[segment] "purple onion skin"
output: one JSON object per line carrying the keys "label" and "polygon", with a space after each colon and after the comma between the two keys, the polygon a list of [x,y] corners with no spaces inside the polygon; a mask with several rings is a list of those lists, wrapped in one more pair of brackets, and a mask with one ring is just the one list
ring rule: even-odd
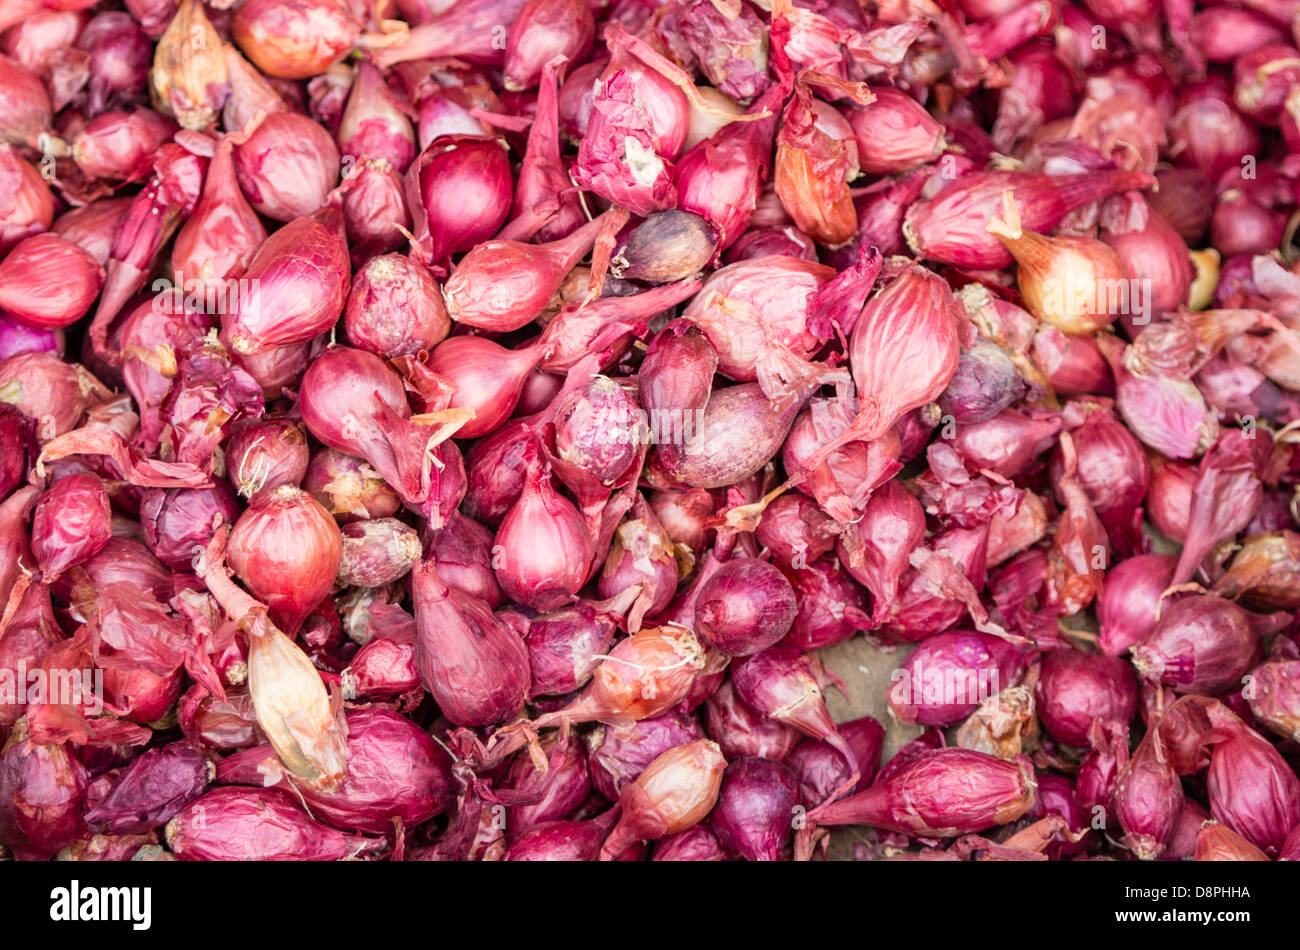
{"label": "purple onion skin", "polygon": [[142,834],[168,821],[183,807],[203,794],[210,780],[210,768],[204,757],[184,743],[179,742],[148,750],[130,764],[106,795],[84,815],[87,825],[97,832],[117,835]]}
{"label": "purple onion skin", "polygon": [[798,608],[793,588],[779,569],[768,563],[751,558],[742,558],[726,562],[701,588],[696,599],[695,631],[716,648],[731,656],[748,656],[768,648],[782,639],[793,624]]}
{"label": "purple onion skin", "polygon": [[[377,704],[350,710],[347,715],[347,770],[342,783],[333,793],[282,784],[283,790],[301,795],[314,818],[340,831],[373,834],[392,834],[396,819],[409,829],[449,809],[458,791],[452,775],[450,756],[425,731],[398,713]],[[224,783],[261,784],[259,765],[275,758],[269,746],[263,745],[224,759],[218,771],[218,780]]]}
{"label": "purple onion skin", "polygon": [[975,345],[960,354],[956,373],[937,401],[944,414],[952,417],[958,425],[987,421],[1000,413],[1023,395],[1026,388],[1025,382],[1009,356],[999,347],[986,341],[978,341]]}
{"label": "purple onion skin", "polygon": [[793,772],[781,763],[766,758],[746,757],[729,762],[724,773],[717,803],[710,815],[710,826],[723,846],[752,861],[776,861],[791,837],[795,807],[799,802],[798,783]]}
{"label": "purple onion skin", "polygon": [[224,787],[214,789],[181,810],[167,825],[167,840],[172,852],[182,861],[243,860],[289,861],[294,860],[334,861],[377,849],[383,842],[349,835],[313,820],[289,794],[270,789]]}
{"label": "purple onion skin", "polygon": [[1147,638],[1156,624],[1156,613],[1161,593],[1169,586],[1177,561],[1174,556],[1153,554],[1128,558],[1115,565],[1107,574],[1105,584],[1097,602],[1097,612],[1099,624],[1098,644],[1104,653],[1119,656]]}
{"label": "purple onion skin", "polygon": [[24,481],[27,469],[27,424],[18,410],[6,403],[0,403],[0,501],[4,500]]}
{"label": "purple onion skin", "polygon": [[924,639],[896,671],[889,704],[900,721],[925,726],[945,726],[955,724],[970,714],[982,701],[1015,684],[1026,664],[1019,649],[1004,639],[988,634],[970,631],[949,631]]}
{"label": "purple onion skin", "polygon": [[598,820],[578,821],[557,820],[536,825],[514,842],[503,857],[507,861],[594,861],[598,859],[601,847],[609,829],[606,823]]}
{"label": "purple onion skin", "polygon": [[503,604],[505,599],[491,566],[491,548],[494,542],[494,532],[456,510],[451,514],[446,525],[425,541],[425,549],[438,565],[439,574],[449,585],[483,600],[495,609]]}
{"label": "purple onion skin", "polygon": [[739,697],[729,679],[720,684],[704,702],[704,715],[709,735],[717,741],[728,760],[749,756],[783,760],[795,749],[801,738],[797,730],[781,722],[764,716],[746,705]]}
{"label": "purple onion skin", "polygon": [[726,861],[731,859],[715,834],[704,824],[699,824],[685,830],[661,839],[655,844],[651,857],[651,861]]}
{"label": "purple onion skin", "polygon": [[800,492],[788,492],[773,500],[764,511],[754,534],[758,543],[769,552],[776,563],[787,568],[796,569],[814,562],[834,550],[839,528],[834,520],[824,513],[812,498]]}
{"label": "purple onion skin", "polygon": [[9,746],[0,760],[0,840],[21,860],[46,860],[83,834],[82,806],[88,782],[87,771],[65,745],[42,744],[24,739]]}
{"label": "purple onion skin", "polygon": [[625,727],[601,725],[588,735],[589,769],[593,788],[609,801],[619,801],[624,787],[635,780],[648,765],[661,754],[675,747],[704,737],[704,732],[695,718],[675,710],[661,716],[642,720]]}
{"label": "purple onion skin", "polygon": [[13,317],[0,312],[0,361],[16,354],[32,352],[51,352],[61,355],[64,345],[64,331],[30,327]]}
{"label": "purple onion skin", "polygon": [[225,481],[215,481],[210,487],[197,489],[146,489],[140,512],[145,542],[156,557],[173,570],[192,570],[195,556],[205,548],[212,538],[214,517],[219,517],[227,524],[233,524],[239,516],[239,508],[234,491]]}
{"label": "purple onion skin", "polygon": [[[1029,814],[1035,820],[1051,815],[1057,815],[1066,820],[1069,830],[1077,834],[1088,826],[1089,817],[1076,799],[1074,781],[1064,776],[1041,772],[1036,777],[1037,785],[1034,804]],[[1080,853],[1087,847],[1087,838],[1074,843],[1062,834],[1058,834],[1045,852],[1052,858],[1058,859]]]}
{"label": "purple onion skin", "polygon": [[528,649],[531,673],[530,697],[567,694],[587,684],[601,660],[597,657],[606,653],[618,630],[615,616],[597,609],[589,602],[581,600],[575,604],[541,615],[530,622],[525,644]]}
{"label": "purple onion skin", "polygon": [[102,549],[112,537],[111,513],[108,495],[101,480],[93,474],[79,473],[60,478],[38,501],[33,516],[31,542],[38,566],[48,578],[53,578],[69,568],[83,563]]}
{"label": "purple onion skin", "polygon": [[1227,825],[1271,857],[1276,857],[1284,847],[1289,833],[1300,825],[1300,778],[1277,750],[1256,732],[1243,726],[1232,729],[1226,739],[1214,745],[1207,780],[1210,807],[1213,817]]}
{"label": "purple onion skin", "polygon": [[1098,654],[1086,654],[1070,648],[1048,651],[1043,658],[1041,677],[1037,685],[1037,699],[1040,717],[1048,732],[1057,740],[1068,745],[1086,746],[1091,721],[1129,723],[1136,712],[1138,695],[1136,678],[1130,665],[1120,658]]}
{"label": "purple onion skin", "polygon": [[545,748],[551,765],[545,773],[539,770],[526,753],[521,753],[512,765],[507,780],[508,786],[516,792],[534,793],[538,797],[535,802],[514,807],[508,813],[506,833],[509,840],[515,840],[536,826],[564,818],[587,798],[591,789],[586,750],[582,738],[571,732],[557,754],[554,748]]}
{"label": "purple onion skin", "polygon": [[[794,772],[799,783],[801,801],[808,809],[819,805],[846,782],[852,773],[849,765],[841,753],[826,742],[805,737],[783,762]],[[851,792],[860,791],[870,786],[875,775],[884,741],[884,729],[877,720],[869,716],[838,724],[840,735],[854,752],[861,770],[859,781]]]}
{"label": "purple onion skin", "polygon": [[1261,644],[1249,613],[1235,604],[1210,595],[1186,597],[1167,607],[1146,642],[1132,648],[1133,663],[1145,678],[1163,683],[1179,693],[1218,695],[1237,686],[1260,658]]}

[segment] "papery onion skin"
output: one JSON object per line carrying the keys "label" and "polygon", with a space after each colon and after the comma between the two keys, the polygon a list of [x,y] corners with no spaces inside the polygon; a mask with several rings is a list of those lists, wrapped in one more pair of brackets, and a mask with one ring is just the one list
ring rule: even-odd
{"label": "papery onion skin", "polygon": [[387,359],[412,355],[432,349],[449,335],[451,324],[439,287],[426,267],[412,258],[395,253],[372,258],[355,274],[343,319],[344,329],[351,344]]}
{"label": "papery onion skin", "polygon": [[250,498],[250,506],[234,525],[229,541],[229,555],[231,567],[257,598],[267,603],[272,619],[287,632],[294,632],[330,589],[339,572],[342,544],[338,525],[311,495],[294,486],[284,485]]}
{"label": "papery onion skin", "polygon": [[255,355],[280,347],[312,339],[331,328],[341,315],[348,292],[350,272],[341,213],[331,206],[296,220],[271,235],[254,254],[242,278],[249,287],[222,316],[223,331],[236,353]]}
{"label": "papery onion skin", "polygon": [[1128,723],[1137,709],[1137,680],[1128,663],[1116,657],[1084,653],[1071,649],[1059,649],[1045,653],[1042,674],[1037,686],[1039,710],[1045,726],[1056,739],[1069,745],[1087,746],[1089,728],[1093,722]]}
{"label": "papery onion skin", "polygon": [[269,217],[285,222],[310,215],[323,205],[329,192],[339,180],[340,155],[334,141],[320,125],[303,116],[287,112],[267,115],[246,140],[236,146],[233,154],[235,171],[241,188],[253,207]]}
{"label": "papery onion skin", "polygon": [[232,34],[241,49],[258,68],[270,76],[286,79],[304,79],[321,74],[350,47],[360,31],[360,24],[344,5],[323,0],[250,0],[238,8],[231,25]]}
{"label": "papery onion skin", "polygon": [[0,308],[34,328],[58,329],[74,323],[86,314],[103,284],[105,271],[92,256],[80,247],[55,234],[40,234],[19,242],[0,263]]}

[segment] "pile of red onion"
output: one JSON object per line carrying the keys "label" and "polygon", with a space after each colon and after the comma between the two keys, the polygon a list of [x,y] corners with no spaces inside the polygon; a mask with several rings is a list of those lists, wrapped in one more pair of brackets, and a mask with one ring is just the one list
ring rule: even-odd
{"label": "pile of red onion", "polygon": [[[854,826],[857,858],[975,860],[1300,860],[1300,37],[1297,4],[796,0],[400,0],[127,0],[0,0],[0,857],[27,860],[822,860],[847,856],[839,826]],[[890,683],[848,713],[837,668],[860,637]]]}

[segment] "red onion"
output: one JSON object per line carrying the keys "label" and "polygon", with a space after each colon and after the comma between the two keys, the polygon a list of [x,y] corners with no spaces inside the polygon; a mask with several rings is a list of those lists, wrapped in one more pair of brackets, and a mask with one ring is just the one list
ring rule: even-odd
{"label": "red onion", "polygon": [[528,652],[516,633],[496,618],[484,602],[447,585],[438,574],[435,563],[426,560],[417,564],[412,571],[412,588],[417,625],[416,662],[421,680],[447,718],[460,726],[477,726],[508,720],[520,711],[530,682]]}
{"label": "red onion", "polygon": [[175,123],[150,110],[139,109],[133,112],[105,112],[86,124],[71,140],[71,156],[78,166],[87,176],[119,181],[142,181],[151,176],[153,152],[171,139],[177,128]]}
{"label": "red onion", "polygon": [[1152,732],[1139,746],[1133,757],[1118,775],[1114,792],[1114,807],[1120,824],[1125,833],[1120,842],[1130,847],[1140,859],[1151,860],[1161,855],[1177,824],[1184,802],[1182,787],[1178,775],[1164,759],[1158,732]]}
{"label": "red onion", "polygon": [[975,345],[961,351],[954,375],[937,401],[940,408],[946,415],[951,415],[958,424],[984,422],[996,416],[1022,395],[1025,389],[1025,384],[1011,359],[999,346],[983,341],[977,341]]}
{"label": "red onion", "polygon": [[239,517],[230,536],[229,553],[231,567],[256,596],[267,603],[273,621],[289,633],[295,633],[302,622],[328,592],[339,573],[341,542],[338,526],[321,505],[308,493],[292,485],[283,485],[253,497],[247,510]]}
{"label": "red onion", "polygon": [[172,265],[180,285],[188,291],[196,284],[206,291],[224,289],[223,283],[226,279],[243,273],[267,238],[267,231],[245,198],[235,178],[232,157],[233,141],[228,137],[218,142],[206,174],[203,193],[194,211],[177,235],[172,253]]}
{"label": "red onion", "polygon": [[[621,795],[622,813],[618,822],[602,846],[600,854],[601,860],[610,860],[635,840],[656,839],[679,832],[703,820],[716,804],[726,763],[716,743],[702,739],[669,750],[658,757],[629,785],[625,787]],[[793,799],[793,779],[790,792]]]}
{"label": "red onion", "polygon": [[1248,524],[1262,503],[1262,490],[1258,475],[1268,448],[1255,439],[1253,432],[1247,433],[1237,429],[1228,429],[1205,454],[1198,467],[1197,478],[1192,488],[1189,512],[1189,529],[1172,581],[1176,585],[1189,581],[1212,548],[1225,538],[1234,535]]}
{"label": "red onion", "polygon": [[199,489],[147,489],[139,507],[145,542],[156,557],[173,570],[187,570],[192,568],[195,556],[205,548],[213,536],[214,522],[232,524],[240,514],[234,491],[223,481],[215,481],[210,487]]}
{"label": "red onion", "polygon": [[89,51],[89,92],[92,111],[99,111],[109,105],[131,99],[143,91],[147,82],[151,50],[150,37],[130,13],[111,11],[96,16],[82,32],[77,42],[78,47]]}
{"label": "red onion", "polygon": [[758,201],[761,184],[770,166],[768,157],[776,127],[776,115],[787,94],[787,89],[782,83],[770,87],[753,105],[751,115],[769,112],[770,117],[747,121],[729,122],[713,135],[690,148],[677,162],[674,181],[678,196],[677,206],[680,210],[693,212],[710,222],[718,233],[718,250],[725,250],[736,242],[748,229]]}
{"label": "red onion", "polygon": [[534,801],[511,808],[506,832],[509,839],[517,839],[539,824],[559,819],[570,814],[588,797],[591,788],[588,770],[587,754],[583,740],[571,732],[563,742],[557,735],[542,743],[541,751],[548,759],[549,768],[542,772],[526,754],[517,758],[508,773],[507,787],[525,799],[536,797]]}
{"label": "red onion", "polygon": [[615,531],[603,566],[597,578],[597,594],[605,598],[611,598],[628,589],[640,586],[628,615],[627,622],[629,632],[638,631],[645,616],[657,616],[667,608],[677,590],[678,582],[677,554],[672,541],[652,508],[639,494],[633,502],[633,508]]}
{"label": "red onion", "polygon": [[286,485],[296,487],[301,484],[309,466],[309,454],[305,432],[300,424],[287,419],[264,418],[259,420],[242,420],[233,426],[225,447],[228,478],[243,497],[251,497],[261,491],[275,489]]}
{"label": "red onion", "polygon": [[325,204],[328,193],[337,184],[340,165],[339,152],[333,140],[320,125],[303,116],[287,112],[278,112],[267,115],[247,137],[235,147],[233,154],[234,169],[241,189],[256,210],[278,221],[290,222],[311,215]]}
{"label": "red onion", "polygon": [[1242,168],[1241,161],[1245,155],[1258,154],[1260,145],[1259,131],[1234,108],[1226,82],[1221,76],[1213,75],[1203,81],[1184,86],[1179,92],[1179,109],[1168,122],[1170,156],[1180,164],[1195,167],[1213,182],[1228,168]]}
{"label": "red onion", "polygon": [[662,461],[666,461],[669,472],[683,484],[693,488],[715,488],[733,484],[754,474],[776,453],[789,430],[800,406],[799,400],[782,410],[775,409],[758,382],[715,389],[693,433],[688,433],[683,443],[666,457],[661,444],[656,454]]}
{"label": "red onion", "polygon": [[958,722],[970,714],[979,704],[1016,683],[1025,665],[1021,652],[1013,645],[993,635],[969,631],[949,631],[923,640],[892,675],[889,696],[890,706],[900,721],[925,726],[947,726]]}
{"label": "red onion", "polygon": [[768,718],[744,703],[737,695],[731,681],[725,681],[705,700],[704,711],[708,733],[716,739],[726,757],[733,760],[745,756],[758,756],[777,761],[785,760],[800,741],[799,731],[777,720]]}
{"label": "red onion", "polygon": [[[843,755],[828,743],[808,738],[801,741],[784,761],[794,771],[799,781],[801,800],[806,807],[812,808],[825,801],[851,777],[851,768]],[[853,790],[861,791],[870,786],[875,775],[884,739],[884,729],[874,718],[868,716],[838,724],[838,729],[861,765],[862,774]]]}
{"label": "red onion", "polygon": [[128,766],[103,798],[85,812],[86,825],[99,832],[111,834],[142,834],[168,821],[182,808],[203,794],[210,780],[210,767],[201,754],[180,742],[148,750]]}
{"label": "red onion", "polygon": [[350,48],[362,27],[346,5],[325,0],[250,0],[239,7],[231,24],[231,33],[238,46],[260,70],[270,76],[289,79],[303,79],[321,74]]}
{"label": "red onion", "polygon": [[103,284],[105,271],[90,254],[71,242],[54,234],[41,234],[24,239],[13,248],[0,264],[0,305],[6,312],[33,327],[55,329],[68,326],[86,314]]}
{"label": "red onion", "polygon": [[1240,684],[1242,678],[1260,658],[1259,635],[1277,627],[1285,618],[1258,618],[1234,604],[1209,595],[1186,597],[1165,608],[1147,640],[1132,648],[1133,664],[1142,676],[1156,682],[1162,682],[1177,692],[1215,695]]}
{"label": "red onion", "polygon": [[1113,395],[1115,390],[1112,374],[1108,365],[1090,337],[1067,334],[1052,326],[1043,326],[1035,336],[1032,345],[1032,362],[1045,376],[1057,394],[1063,396],[1090,394]]}
{"label": "red onion", "polygon": [[896,174],[936,159],[943,151],[946,145],[942,126],[933,118],[910,96],[896,89],[884,86],[871,86],[874,101],[865,107],[854,109],[848,115],[857,141],[859,164],[863,171],[874,174]]}
{"label": "red onion", "polygon": [[420,154],[407,175],[408,202],[415,217],[417,246],[425,263],[431,265],[443,261],[451,254],[469,250],[494,235],[505,221],[510,207],[512,180],[507,154],[500,142],[492,138],[468,135],[445,135],[433,142]]}
{"label": "red onion", "polygon": [[394,583],[406,575],[423,552],[418,533],[415,529],[395,519],[386,518],[353,522],[341,527],[342,551],[338,574],[339,582],[349,586],[366,587],[380,587]]}
{"label": "red onion", "polygon": [[1044,725],[1054,738],[1068,745],[1086,746],[1092,722],[1126,724],[1132,719],[1137,707],[1137,682],[1127,662],[1117,657],[1084,653],[1066,647],[1046,652],[1043,657],[1042,673],[1037,685],[1038,710]]}
{"label": "red onion", "polygon": [[617,633],[620,615],[608,605],[579,600],[576,604],[540,615],[529,622],[525,644],[528,650],[531,674],[530,697],[567,694],[587,685]]}
{"label": "red onion", "polygon": [[[302,792],[304,803],[313,816],[340,830],[373,834],[391,833],[395,820],[410,828],[448,809],[453,801],[454,791],[450,757],[427,733],[395,712],[377,705],[348,710],[348,769],[341,785],[332,792],[307,789]],[[271,753],[264,745],[226,758],[218,768],[218,780],[226,783],[261,784],[269,778],[259,766]]]}
{"label": "red onion", "polygon": [[491,552],[494,536],[490,530],[459,512],[453,512],[448,520],[447,525],[426,542],[426,549],[436,562],[440,575],[448,585],[485,601],[493,608],[500,606],[504,598],[491,567]]}
{"label": "red onion", "polygon": [[330,448],[318,450],[312,457],[301,484],[304,489],[311,492],[325,509],[341,521],[362,518],[389,517],[401,509],[401,500],[393,490],[367,462]]}
{"label": "red onion", "polygon": [[183,129],[206,129],[215,119],[229,94],[228,75],[221,37],[207,16],[201,0],[179,0],[175,14],[158,40],[149,76],[151,97],[161,112],[174,116]]}
{"label": "red onion", "polygon": [[1025,813],[1034,801],[1033,767],[1024,757],[1008,762],[983,753],[957,748],[924,751],[887,777],[881,775],[870,788],[844,799],[820,807],[809,814],[808,821],[819,825],[865,824],[910,835],[949,838],[1013,821]]}
{"label": "red onion", "polygon": [[1129,277],[1150,281],[1151,292],[1148,306],[1156,313],[1174,310],[1185,303],[1194,273],[1186,243],[1170,223],[1154,211],[1141,196],[1119,196],[1108,201],[1104,207],[1102,219],[1102,238],[1117,254]]}
{"label": "red onion", "polygon": [[381,848],[384,841],[342,833],[310,818],[288,794],[273,790],[224,787],[215,789],[185,807],[166,826],[167,845],[180,860],[338,860]]}
{"label": "red onion", "polygon": [[594,789],[607,799],[618,800],[624,788],[636,779],[652,761],[665,752],[703,737],[703,732],[695,719],[680,711],[673,712],[620,726],[598,725],[588,736],[590,774]]}
{"label": "red onion", "polygon": [[51,580],[69,568],[83,563],[104,547],[110,539],[112,530],[108,496],[100,479],[92,474],[75,474],[60,479],[42,496],[35,509],[32,526],[32,550],[42,574]]}
{"label": "red onion", "polygon": [[419,0],[421,14],[410,21],[417,24],[405,42],[377,50],[374,59],[381,69],[398,63],[427,58],[450,57],[491,66],[502,66],[506,38],[501,28],[514,21],[521,11],[523,0],[463,0],[457,3],[430,2],[426,7],[423,0]]}
{"label": "red onion", "polygon": [[22,731],[15,733],[0,760],[0,839],[20,860],[47,860],[83,833],[82,806],[88,780],[87,771],[66,744],[44,744],[25,737],[25,728],[19,727]]}
{"label": "red onion", "polygon": [[875,600],[874,615],[877,620],[884,616],[889,606],[894,602],[900,579],[909,566],[909,558],[925,536],[924,512],[919,502],[898,481],[889,481],[871,497],[860,518],[837,542],[837,551],[846,569],[871,592]]}
{"label": "red onion", "polygon": [[699,590],[696,596],[695,629],[711,645],[731,656],[748,656],[766,649],[782,639],[789,630],[797,611],[797,604],[791,584],[778,569],[764,562],[748,558],[727,561]]}
{"label": "red onion", "polygon": [[1108,572],[1105,586],[1097,601],[1097,615],[1099,623],[1098,644],[1104,653],[1118,656],[1146,640],[1155,626],[1162,593],[1170,586],[1176,559],[1169,555],[1138,555],[1119,562]]}
{"label": "red onion", "polygon": [[[812,499],[803,494],[787,493],[770,502],[763,511],[755,533],[756,540],[772,556],[774,563],[786,568],[801,569],[817,561],[835,548],[841,528],[820,509]],[[890,482],[879,491],[887,493]]]}
{"label": "red onion", "polygon": [[548,347],[540,342],[512,351],[484,337],[464,335],[452,337],[439,343],[430,354],[427,361],[428,368],[447,380],[454,388],[449,405],[472,412],[471,419],[457,431],[459,436],[474,438],[494,432],[514,411],[527,378],[548,352]]}
{"label": "red onion", "polygon": [[[407,504],[422,504],[438,493],[442,469],[435,468],[430,451],[449,436],[464,417],[464,413],[431,413],[413,419],[400,378],[370,353],[343,347],[333,347],[316,359],[303,377],[299,407],[309,432],[329,447],[366,459]],[[447,425],[438,425],[449,417],[457,420]]]}
{"label": "red onion", "polygon": [[1116,378],[1116,407],[1125,424],[1136,437],[1149,447],[1170,458],[1180,459],[1197,457],[1218,435],[1217,420],[1208,411],[1202,394],[1190,381],[1176,379],[1154,370],[1142,378],[1134,374],[1124,366],[1124,347],[1117,338],[1101,333],[1097,338]]}
{"label": "red onion", "polygon": [[1296,688],[1296,674],[1300,672],[1300,660],[1288,660],[1274,659],[1265,662],[1252,670],[1243,693],[1256,720],[1283,737],[1294,739],[1300,732],[1300,700]]}
{"label": "red onion", "polygon": [[340,121],[337,136],[340,152],[357,160],[386,159],[400,175],[404,173],[416,155],[415,135],[410,120],[390,99],[379,71],[371,64],[365,61],[358,63],[346,108]]}
{"label": "red onion", "polygon": [[778,762],[766,758],[746,757],[731,761],[724,772],[716,806],[710,814],[710,825],[723,846],[738,853],[747,860],[777,860],[790,838],[794,809],[798,801],[797,781],[790,769]]}
{"label": "red onion", "polygon": [[591,9],[586,3],[573,0],[530,0],[524,4],[511,24],[506,40],[505,73],[503,84],[507,90],[522,90],[536,85],[546,64],[558,56],[566,56],[571,62],[580,63],[589,58],[595,35],[595,25]]}
{"label": "red onion", "polygon": [[497,529],[496,544],[499,557],[494,565],[498,582],[509,598],[539,610],[553,609],[571,599],[586,580],[596,551],[578,510],[551,486],[551,471],[533,465],[526,475],[523,492]]}
{"label": "red onion", "polygon": [[1230,189],[1220,195],[1210,223],[1210,237],[1215,247],[1224,255],[1265,253],[1279,247],[1285,228],[1285,217],[1262,206],[1247,194],[1237,189]]}
{"label": "red onion", "polygon": [[1229,729],[1227,738],[1214,745],[1207,778],[1211,814],[1272,857],[1276,856],[1282,848],[1290,831],[1300,824],[1300,779],[1277,751],[1255,732],[1238,723]]}
{"label": "red onion", "polygon": [[785,642],[801,650],[813,650],[849,640],[860,630],[870,629],[871,623],[865,590],[854,581],[846,569],[836,559],[824,558],[793,571],[793,584],[798,605],[798,611]]}
{"label": "red onion", "polygon": [[6,253],[24,238],[48,229],[54,217],[54,200],[48,184],[35,167],[24,160],[16,149],[0,141],[0,181],[7,196],[0,204],[0,254]]}
{"label": "red onion", "polygon": [[651,857],[651,861],[720,861],[728,859],[726,852],[713,833],[705,825],[696,825],[679,833],[662,838],[656,844]]}
{"label": "red onion", "polygon": [[4,131],[0,135],[0,139],[12,145],[39,150],[40,137],[52,125],[52,112],[50,98],[45,86],[39,77],[7,56],[0,56],[0,107],[0,113],[4,118]]}
{"label": "red onion", "polygon": [[[510,845],[502,861],[595,861],[599,856],[601,845],[618,816],[617,810],[612,810],[599,818],[583,821],[548,821],[535,826]],[[624,855],[637,853],[637,847],[633,846],[616,860],[628,860]]]}
{"label": "red onion", "polygon": [[266,239],[251,258],[241,280],[248,286],[222,316],[223,333],[237,353],[252,354],[314,338],[334,325],[341,315],[349,284],[349,268],[341,214],[334,207],[325,207],[309,216],[296,219]]}
{"label": "red onion", "polygon": [[1154,182],[1151,176],[1136,172],[1102,171],[1060,176],[1011,171],[993,171],[966,175],[950,183],[935,197],[918,202],[908,210],[903,232],[914,251],[929,259],[965,267],[1004,267],[1012,263],[1012,255],[986,227],[987,221],[1002,209],[1004,192],[1010,192],[1020,212],[1021,227],[1041,233],[1054,227],[1071,211],[1111,194],[1147,187]]}
{"label": "red onion", "polygon": [[356,273],[344,315],[344,327],[349,341],[355,346],[389,359],[430,350],[445,339],[450,329],[450,321],[439,289],[428,269],[411,257],[391,254],[373,258]]}

